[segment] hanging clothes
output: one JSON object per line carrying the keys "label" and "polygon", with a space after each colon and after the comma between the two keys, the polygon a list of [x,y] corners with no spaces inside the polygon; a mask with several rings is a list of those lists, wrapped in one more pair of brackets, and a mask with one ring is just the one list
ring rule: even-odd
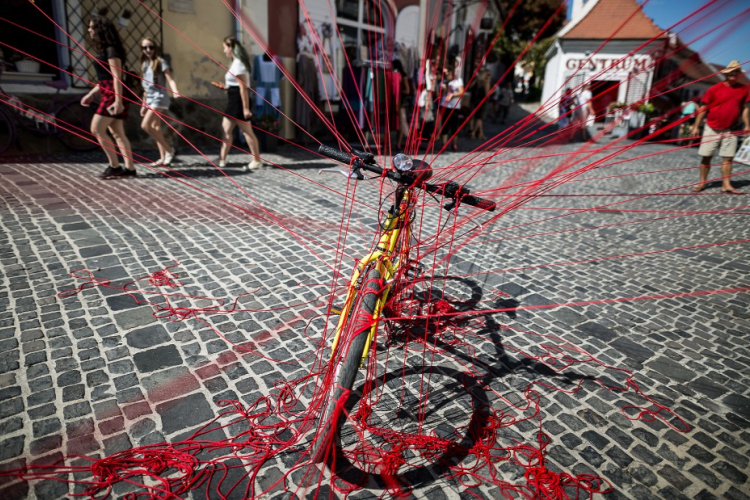
{"label": "hanging clothes", "polygon": [[[357,66],[353,67],[345,67],[342,76],[342,87],[343,97],[354,114],[357,121],[357,125],[360,129],[363,128],[364,118],[364,105],[363,100],[366,101],[365,84],[366,68]],[[341,113],[348,113],[342,106]]]}
{"label": "hanging clothes", "polygon": [[267,55],[256,55],[253,66],[253,77],[256,83],[256,94],[254,114],[257,116],[269,115],[275,117],[280,115],[281,100],[280,93],[280,81],[282,77],[282,73],[278,66],[282,64],[280,58],[269,59]]}
{"label": "hanging clothes", "polygon": [[[319,95],[319,91],[318,86],[319,82],[316,63],[314,56],[311,52],[303,52],[298,55],[296,79],[303,93],[310,98],[313,104],[317,103]],[[295,114],[295,118],[300,128],[304,130],[311,130],[313,120],[313,113],[311,105],[301,96],[296,99]]]}
{"label": "hanging clothes", "polygon": [[400,89],[402,76],[397,72],[389,70],[384,71],[386,91],[385,102],[388,127],[389,130],[398,130],[399,107],[398,104],[400,101]]}
{"label": "hanging clothes", "polygon": [[318,31],[321,42],[320,46],[316,46],[316,56],[318,61],[319,77],[320,100],[326,102],[340,100],[339,90],[336,84],[336,79],[330,72],[331,68],[334,74],[338,70],[337,54],[333,33],[333,29],[330,23],[322,23]]}

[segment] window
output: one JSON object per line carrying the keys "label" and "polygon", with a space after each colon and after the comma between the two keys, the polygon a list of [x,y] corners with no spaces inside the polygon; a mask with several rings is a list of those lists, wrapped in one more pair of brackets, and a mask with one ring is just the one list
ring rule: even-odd
{"label": "window", "polygon": [[6,68],[5,79],[27,80],[31,81],[48,80],[60,77],[59,66],[65,68],[65,64],[60,64],[57,46],[54,41],[56,37],[56,30],[53,23],[44,16],[55,18],[53,0],[37,0],[34,5],[26,0],[3,0],[3,11],[2,16],[8,20],[1,25],[3,41],[7,42],[8,46],[0,46],[0,52],[9,63],[14,63],[21,59],[39,60],[43,62],[34,64],[38,69],[32,73],[28,72],[23,66],[15,67],[11,64]]}
{"label": "window", "polygon": [[378,0],[337,0],[337,23],[344,45],[344,49],[352,60],[387,62],[386,51],[387,47],[386,36],[392,36],[390,28],[393,23],[392,15],[386,6]]}
{"label": "window", "polygon": [[[107,17],[119,27],[119,34],[126,52],[128,70],[137,73],[140,69],[137,63],[140,53],[136,47],[140,46],[141,39],[145,36],[154,37],[161,45],[163,42],[162,24],[160,18],[148,11],[150,9],[158,13],[162,12],[162,0],[140,0],[143,6],[150,8],[135,8],[131,6],[129,0],[108,0],[107,5],[108,10]],[[91,85],[85,80],[94,80],[93,66],[89,56],[80,50],[78,44],[90,52],[92,48],[87,32],[90,14],[98,10],[94,0],[65,0],[64,12],[67,20],[67,29],[72,41],[66,37],[65,43],[71,47],[68,57],[71,71],[79,78],[73,78],[71,83],[75,87],[87,87]],[[54,0],[60,3],[64,0]]]}

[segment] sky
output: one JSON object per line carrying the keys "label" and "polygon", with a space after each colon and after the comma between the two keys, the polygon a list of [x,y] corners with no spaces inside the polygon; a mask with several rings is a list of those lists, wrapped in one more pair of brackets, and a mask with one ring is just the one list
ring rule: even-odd
{"label": "sky", "polygon": [[[700,53],[704,61],[726,65],[733,59],[745,64],[746,71],[750,66],[750,0],[718,0],[690,20],[676,26],[681,40]],[[646,2],[641,2],[645,13],[654,20],[659,27],[666,29],[711,2],[707,0],[650,0]],[[713,12],[692,28],[687,25],[700,15],[709,10]],[[706,33],[726,21],[731,21],[711,34]],[[696,42],[688,43],[692,39],[707,35]]]}
{"label": "sky", "polygon": [[[708,4],[711,5],[690,19],[676,26],[676,31],[681,40],[700,53],[704,61],[724,65],[735,59],[742,63],[746,72],[750,69],[750,0],[717,0],[713,2],[707,0],[638,0],[646,14],[662,29],[667,29]],[[711,33],[707,33],[726,21],[731,22]],[[697,19],[704,14],[708,14],[702,19]]]}

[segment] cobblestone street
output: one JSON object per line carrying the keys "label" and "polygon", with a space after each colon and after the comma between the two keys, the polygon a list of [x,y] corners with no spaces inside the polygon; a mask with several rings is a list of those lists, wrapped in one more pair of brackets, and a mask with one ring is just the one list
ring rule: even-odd
{"label": "cobblestone street", "polygon": [[[310,373],[320,322],[307,319],[322,313],[335,261],[346,271],[367,251],[377,225],[378,189],[373,181],[359,182],[344,251],[337,255],[347,179],[317,172],[335,164],[285,147],[266,158],[284,167],[241,172],[242,155],[232,155],[226,178],[196,155],[183,154],[173,168],[185,176],[170,179],[140,167],[139,178],[103,181],[96,177],[104,167],[96,154],[80,159],[64,155],[43,161],[6,159],[0,166],[0,465],[5,469],[77,455],[100,457],[133,447],[183,439],[221,413],[220,400],[237,399],[247,404],[272,390],[278,380],[292,380]],[[501,311],[488,316],[504,330],[475,341],[476,357],[494,375],[475,387],[476,392],[502,394],[510,402],[530,384],[539,384],[542,428],[550,437],[547,468],[572,474],[596,474],[612,482],[611,499],[750,499],[750,291],[737,289],[750,286],[750,196],[720,195],[718,181],[698,196],[689,191],[698,178],[696,149],[669,151],[667,146],[650,144],[628,149],[614,143],[596,155],[564,155],[582,144],[544,149],[515,149],[498,157],[501,162],[465,182],[476,191],[539,179],[568,161],[584,165],[612,154],[601,169],[593,169],[507,213],[450,258],[449,275],[462,275],[457,290]],[[634,418],[646,401],[584,380],[578,392],[544,390],[544,384],[570,389],[587,376],[615,386],[625,379],[597,364],[574,365],[557,372],[525,358],[519,351],[538,352],[552,337],[571,342],[608,366],[631,370],[639,390],[671,410],[690,428],[683,433],[678,418]],[[471,403],[455,386],[464,361],[446,355],[433,382],[443,398],[428,424],[459,429],[472,419]],[[413,498],[433,500],[467,498],[502,498],[493,484],[472,488],[434,472],[413,482]],[[0,499],[66,499],[81,487],[53,480],[20,482],[1,477]],[[207,314],[198,318],[154,317],[155,306],[169,299],[183,307],[231,309],[234,299],[242,312]],[[142,279],[174,263],[182,289],[159,288]],[[532,421],[497,433],[506,442],[533,442],[539,426]],[[92,286],[63,298],[56,295],[84,284],[70,273],[86,269],[115,287]],[[262,488],[271,486],[290,464],[280,458],[264,468],[257,481]],[[441,211],[433,207],[424,211],[424,232],[439,227]],[[370,484],[350,498],[388,497],[388,493]],[[525,485],[523,470],[508,466],[502,479]],[[267,357],[299,362],[277,363],[234,348],[228,342],[251,347]],[[457,161],[467,152],[443,154],[435,168]],[[750,174],[739,174],[734,186],[750,193]],[[290,493],[278,488],[265,498],[289,498]],[[112,496],[121,499],[130,489],[119,483]],[[385,373],[402,375],[397,365]],[[206,499],[205,488],[192,496]],[[128,284],[136,299],[121,289]]]}

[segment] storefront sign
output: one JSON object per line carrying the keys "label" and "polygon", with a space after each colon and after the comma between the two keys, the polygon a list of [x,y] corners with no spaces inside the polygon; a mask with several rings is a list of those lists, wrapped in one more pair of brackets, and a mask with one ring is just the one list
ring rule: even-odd
{"label": "storefront sign", "polygon": [[608,71],[614,70],[617,71],[648,71],[651,58],[637,58],[633,57],[617,58],[592,57],[590,58],[571,58],[566,61],[566,69],[571,70]]}

